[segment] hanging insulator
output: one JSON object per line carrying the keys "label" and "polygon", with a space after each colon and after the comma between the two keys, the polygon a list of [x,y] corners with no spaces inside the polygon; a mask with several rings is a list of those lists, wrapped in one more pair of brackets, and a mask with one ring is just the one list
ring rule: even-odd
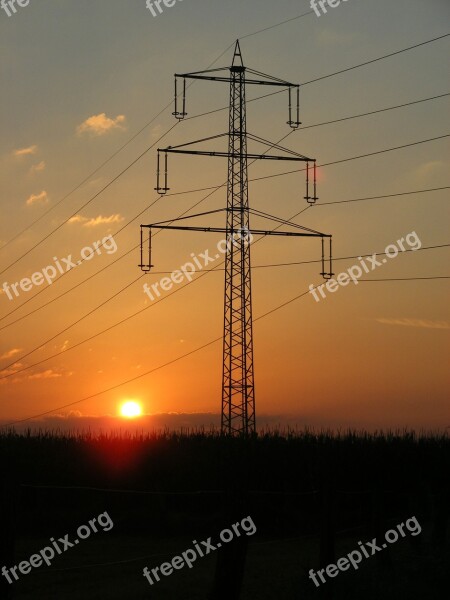
{"label": "hanging insulator", "polygon": [[309,195],[309,162],[306,162],[306,194],[304,198],[308,203],[311,203],[311,198]]}
{"label": "hanging insulator", "polygon": [[184,119],[187,114],[186,111],[186,80],[187,79],[183,78],[183,87],[182,98],[181,102],[182,106],[181,113],[178,109],[179,104],[178,93],[178,80],[175,75],[175,88],[174,107],[174,111],[172,114],[180,121]]}
{"label": "hanging insulator", "polygon": [[317,172],[316,161],[314,161],[314,194],[312,200],[313,205],[319,198],[317,196]]}
{"label": "hanging insulator", "polygon": [[321,238],[322,246],[322,272],[320,273],[325,280],[331,279],[335,275],[332,271],[332,239],[330,235],[329,240],[329,250],[328,265],[329,269],[327,272],[325,269],[325,262],[326,264],[325,255],[325,242],[324,237]]}
{"label": "hanging insulator", "polygon": [[144,263],[144,228],[141,224],[140,238],[141,236],[140,251],[140,258],[141,258],[139,266],[144,273],[150,272],[154,265],[152,265],[151,260],[152,249],[151,246],[151,228],[149,228],[148,246],[147,251],[147,263]]}
{"label": "hanging insulator", "polygon": [[306,196],[304,197],[310,205],[315,204],[318,199],[316,192],[317,188],[316,167],[316,162],[314,159],[313,176],[313,197],[309,196],[309,162],[307,162],[306,173]]}
{"label": "hanging insulator", "polygon": [[160,154],[160,150],[158,150],[157,157],[157,186],[158,187],[154,188],[159,194],[164,195],[170,189],[168,186],[168,161],[167,152],[165,152],[164,165],[164,186],[161,186],[161,173]]}
{"label": "hanging insulator", "polygon": [[296,130],[301,125],[300,118],[300,90],[299,86],[296,86],[296,106],[295,111],[296,117],[294,121],[293,117],[292,96],[292,87],[290,86],[288,90],[289,98],[289,120],[287,123],[292,129]]}

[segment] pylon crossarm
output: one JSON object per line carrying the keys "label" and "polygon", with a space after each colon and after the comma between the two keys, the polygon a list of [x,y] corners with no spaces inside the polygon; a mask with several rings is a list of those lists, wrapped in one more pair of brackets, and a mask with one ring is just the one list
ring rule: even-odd
{"label": "pylon crossarm", "polygon": [[[232,77],[224,77],[206,76],[186,73],[188,74],[178,75],[178,77],[182,77],[188,79],[215,81],[229,83],[233,81]],[[252,79],[245,79],[246,84],[260,85],[264,85],[280,87],[297,87],[297,84],[290,84],[286,82],[269,81]],[[245,68],[241,68],[245,71]],[[236,67],[233,68],[236,69]]]}
{"label": "pylon crossarm", "polygon": [[[174,146],[169,146],[165,148],[157,148],[158,153],[162,152],[167,153],[175,153],[196,154],[205,154],[213,156],[223,156],[230,157],[229,153],[222,152],[200,151],[187,151],[181,152],[178,150],[192,145],[225,137],[229,137],[229,133],[223,133]],[[303,155],[299,153],[275,143],[255,135],[247,133],[247,137],[252,140],[265,146],[279,150],[295,157],[302,161],[306,162],[308,161],[313,162],[315,159]],[[266,156],[266,155],[246,154],[247,157],[262,156]],[[283,160],[283,157],[276,157],[267,155],[269,158],[275,158],[279,160]],[[287,156],[285,160],[290,160]]]}
{"label": "pylon crossarm", "polygon": [[228,77],[224,77],[209,75],[211,73],[229,72],[232,69],[243,69],[246,73],[250,73],[258,77],[262,77],[267,79],[246,79],[244,83],[248,83],[262,85],[271,85],[292,88],[299,88],[299,84],[292,83],[255,70],[254,69],[233,65],[230,69],[230,67],[219,68],[193,72],[179,74],[175,74],[175,78],[192,79],[203,79],[211,81],[230,82],[232,78]]}
{"label": "pylon crossarm", "polygon": [[227,72],[229,71],[229,67],[224,67],[220,68],[216,68],[212,69],[193,72],[178,74],[173,75],[177,78],[187,78],[191,76],[201,75],[203,74],[217,72],[225,71]]}
{"label": "pylon crossarm", "polygon": [[312,233],[314,233],[321,236],[326,234],[317,231],[292,222],[259,210],[255,209],[249,209],[249,213],[255,216],[265,218],[271,221],[306,231]]}
{"label": "pylon crossarm", "polygon": [[305,161],[314,161],[315,159],[307,157],[299,153],[284,147],[278,144],[265,139],[255,135],[247,133],[247,137],[252,140],[262,144],[271,148],[274,148],[278,150],[286,152],[292,155],[300,158]]}
{"label": "pylon crossarm", "polygon": [[271,155],[246,153],[245,154],[225,152],[215,151],[192,151],[168,148],[165,152],[170,153],[210,156],[217,157],[237,158],[258,159],[266,160],[295,161],[307,162],[313,160],[306,157],[288,157]]}
{"label": "pylon crossarm", "polygon": [[149,224],[145,225],[141,225],[142,228],[187,231],[205,232],[230,234],[231,235],[236,234],[240,235],[245,234],[246,238],[251,235],[264,236],[272,235],[277,236],[304,237],[316,237],[327,238],[331,237],[330,235],[312,231],[292,232],[288,231],[270,230],[257,229],[235,228],[208,227],[194,226],[178,226],[170,225]]}
{"label": "pylon crossarm", "polygon": [[272,81],[277,82],[279,83],[277,84],[287,87],[299,88],[299,84],[292,83],[281,79],[250,68],[246,68],[246,72],[248,72],[259,77],[264,77]]}
{"label": "pylon crossarm", "polygon": [[217,209],[196,214],[179,217],[164,221],[159,222],[149,225],[141,225],[141,227],[155,227],[159,225],[171,224],[171,223],[183,220],[190,219],[202,216],[214,214],[219,213],[226,212],[227,208],[220,208],[222,209]]}
{"label": "pylon crossarm", "polygon": [[227,136],[228,138],[229,133],[224,133],[220,134],[217,134],[217,135],[204,138],[196,140],[175,146],[169,146],[166,148],[158,148],[157,151],[160,152],[167,152],[171,151],[175,149],[186,147],[194,144],[212,140]]}

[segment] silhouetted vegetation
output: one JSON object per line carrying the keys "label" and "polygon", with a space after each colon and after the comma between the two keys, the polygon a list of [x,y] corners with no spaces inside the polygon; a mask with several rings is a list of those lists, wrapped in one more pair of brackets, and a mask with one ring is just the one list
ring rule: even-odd
{"label": "silhouetted vegetation", "polygon": [[[365,433],[266,432],[248,440],[223,438],[217,433],[194,432],[139,435],[61,434],[57,432],[16,434],[8,431],[0,435],[0,468],[5,485],[2,492],[14,495],[14,531],[20,560],[40,548],[38,540],[69,533],[93,517],[107,510],[114,522],[114,529],[85,543],[84,555],[74,552],[59,559],[64,566],[131,560],[125,567],[127,580],[137,589],[134,597],[145,597],[149,587],[142,578],[142,566],[160,564],[162,560],[132,561],[136,557],[167,551],[175,555],[187,548],[193,539],[206,539],[227,525],[226,517],[231,494],[244,496],[242,505],[257,525],[257,534],[250,541],[242,598],[314,598],[326,592],[316,589],[307,576],[309,568],[316,568],[354,549],[358,540],[369,540],[414,515],[423,527],[423,534],[397,543],[356,571],[348,572],[324,586],[334,598],[427,597],[422,587],[429,576],[435,589],[444,582],[444,557],[448,557],[446,529],[449,503],[449,436],[406,433],[371,434]],[[191,586],[189,598],[206,598],[215,566],[209,559],[191,571],[177,573],[150,589],[154,598],[169,598],[181,580]],[[31,596],[33,577],[55,584],[54,590],[68,598],[82,597],[67,595],[58,573],[52,574],[53,565],[45,574],[24,577],[16,586],[19,598]],[[72,591],[74,579],[83,585],[83,569],[70,571]],[[115,568],[106,566],[101,573],[90,568],[89,576],[103,578]],[[111,589],[107,598],[123,598],[118,589]],[[101,555],[89,556],[88,548],[101,549]],[[11,514],[0,517],[11,521]]]}

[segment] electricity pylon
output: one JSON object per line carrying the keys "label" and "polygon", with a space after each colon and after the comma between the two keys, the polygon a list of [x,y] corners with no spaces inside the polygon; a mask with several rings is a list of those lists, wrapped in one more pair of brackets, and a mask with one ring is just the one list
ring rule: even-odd
{"label": "electricity pylon", "polygon": [[[141,269],[145,272],[151,271],[152,228],[224,233],[226,237],[224,319],[223,352],[222,403],[221,430],[225,435],[241,434],[248,435],[255,431],[255,408],[250,242],[254,235],[270,235],[318,237],[322,238],[322,275],[326,278],[331,278],[331,236],[294,224],[260,211],[250,209],[248,191],[248,159],[301,161],[306,162],[306,201],[311,204],[316,203],[316,160],[312,159],[248,133],[246,121],[246,84],[286,87],[289,94],[289,119],[287,123],[293,129],[299,129],[299,86],[245,67],[243,63],[239,41],[237,40],[231,67],[175,75],[175,110],[173,115],[181,121],[186,117],[186,79],[198,79],[230,83],[229,129],[226,133],[179,145],[158,149],[157,192],[165,195],[168,190],[168,153],[200,155],[228,158],[227,202],[226,210],[226,228],[168,225],[182,218],[141,226]],[[258,230],[250,228],[250,214],[294,227],[298,231]],[[227,136],[229,151],[186,150],[187,146]],[[269,147],[267,152],[274,148],[286,154],[281,155],[247,153],[247,139]],[[330,239],[329,271],[325,273],[325,257],[324,238]],[[149,228],[148,245],[148,262],[144,264],[144,228]],[[310,197],[310,162],[313,163],[313,195]],[[183,218],[188,218],[220,212],[216,210]],[[183,81],[182,92],[178,92],[178,79]],[[164,167],[159,156],[164,152]],[[223,71],[229,71],[229,75],[223,75]],[[249,72],[253,77],[247,78]]]}

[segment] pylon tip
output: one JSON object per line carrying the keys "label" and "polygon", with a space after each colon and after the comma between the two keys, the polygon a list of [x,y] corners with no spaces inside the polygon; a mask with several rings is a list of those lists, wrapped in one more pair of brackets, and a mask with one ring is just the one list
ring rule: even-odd
{"label": "pylon tip", "polygon": [[239,39],[237,39],[236,42],[234,53],[232,66],[243,66],[243,61],[242,56]]}

